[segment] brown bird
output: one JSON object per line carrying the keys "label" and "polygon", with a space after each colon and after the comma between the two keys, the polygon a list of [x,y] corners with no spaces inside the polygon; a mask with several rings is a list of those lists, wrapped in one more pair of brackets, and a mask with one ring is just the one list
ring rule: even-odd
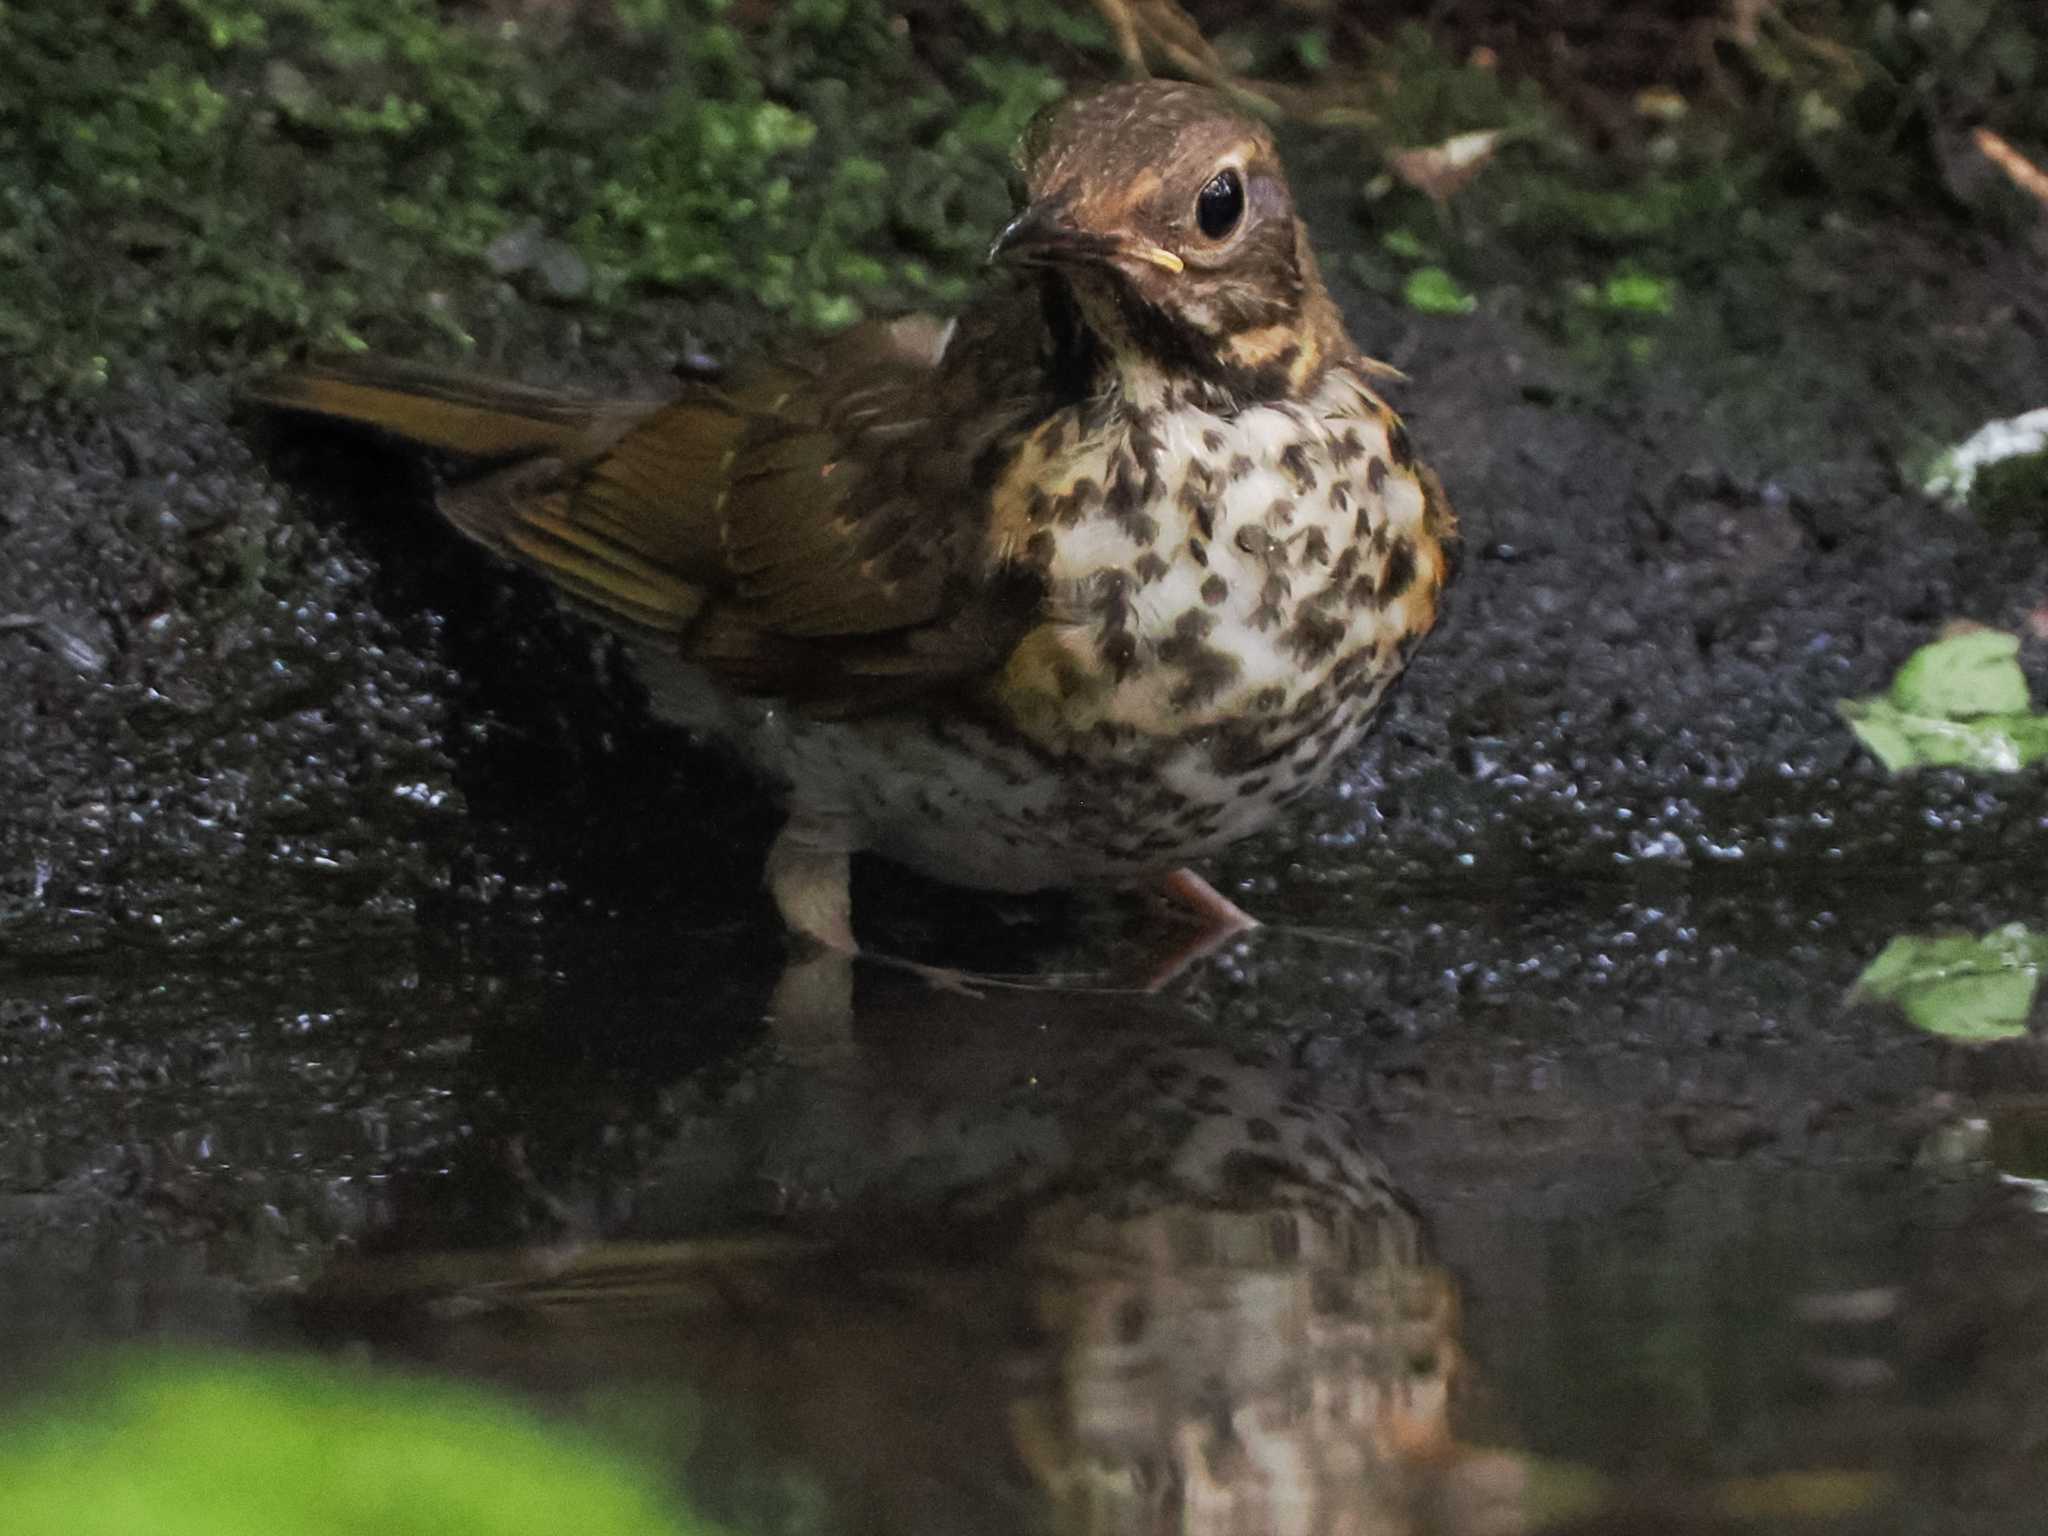
{"label": "brown bird", "polygon": [[1452,510],[1372,381],[1387,370],[1359,353],[1324,286],[1269,134],[1206,88],[1145,81],[1113,87],[1042,113],[1019,149],[1027,205],[993,243],[1009,277],[951,322],[916,316],[852,329],[802,361],[756,361],[664,402],[582,399],[448,373],[364,360],[282,373],[251,392],[269,405],[355,421],[489,464],[440,495],[439,508],[464,534],[532,569],[624,637],[660,714],[733,745],[782,791],[789,817],[768,859],[767,884],[791,928],[851,951],[848,855],[867,849],[957,885],[1008,891],[1153,878],[1259,830],[1316,785],[1353,744],[1436,615],[1456,535]]}

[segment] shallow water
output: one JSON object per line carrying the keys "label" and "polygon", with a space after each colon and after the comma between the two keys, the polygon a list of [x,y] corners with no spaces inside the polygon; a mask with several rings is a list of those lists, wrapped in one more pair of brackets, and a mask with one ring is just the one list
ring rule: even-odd
{"label": "shallow water", "polygon": [[943,992],[889,967],[861,967],[850,1014],[793,1001],[762,933],[559,922],[522,952],[505,936],[194,966],[163,956],[6,974],[6,1346],[16,1362],[58,1359],[87,1341],[171,1335],[329,1351],[346,1344],[564,1404],[668,1467],[693,1503],[746,1529],[866,1532],[1096,1530],[1489,1531],[1696,1528],[2032,1531],[2048,1483],[2038,1385],[2048,1367],[2048,1224],[2039,1195],[2044,1063],[2037,1043],[1945,1044],[1850,988],[1906,911],[1984,929],[2040,909],[1984,870],[1820,885],[1731,878],[1551,882],[1378,897],[1383,927],[1261,929],[1155,998],[1119,989],[1158,935],[1156,914],[1094,908],[1015,929],[1020,954],[1097,986]]}

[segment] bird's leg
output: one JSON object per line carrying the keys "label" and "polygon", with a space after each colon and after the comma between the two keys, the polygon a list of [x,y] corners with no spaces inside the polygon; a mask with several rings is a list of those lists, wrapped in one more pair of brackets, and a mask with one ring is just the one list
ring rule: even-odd
{"label": "bird's leg", "polygon": [[794,814],[779,834],[767,857],[764,879],[784,923],[796,943],[768,1006],[771,1031],[792,1062],[809,1068],[841,1065],[855,1054],[852,1040],[853,964],[859,949],[850,924],[850,828],[833,820]]}
{"label": "bird's leg", "polygon": [[[850,827],[831,819],[792,816],[777,838],[766,860],[765,880],[787,929],[805,943],[806,952],[793,956],[778,987],[775,1017],[780,1021],[851,1016],[851,960],[862,953],[852,931],[850,916]],[[936,990],[977,995],[963,971],[880,955],[869,958],[922,977]]]}
{"label": "bird's leg", "polygon": [[853,1035],[854,955],[846,951],[807,945],[805,953],[788,958],[769,1000],[766,1013],[770,1031],[783,1056],[791,1065],[811,1070],[838,1070],[859,1059]]}
{"label": "bird's leg", "polygon": [[859,951],[851,926],[849,840],[834,823],[793,816],[780,832],[766,859],[765,882],[785,924],[792,933],[809,939],[829,950],[852,956]]}

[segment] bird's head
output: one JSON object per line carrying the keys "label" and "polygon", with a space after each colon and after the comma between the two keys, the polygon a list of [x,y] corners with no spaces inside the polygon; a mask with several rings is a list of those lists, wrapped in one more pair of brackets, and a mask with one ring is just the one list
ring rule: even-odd
{"label": "bird's head", "polygon": [[1071,293],[1083,323],[1124,373],[1148,372],[1175,386],[1241,404],[1302,392],[1348,341],[1323,285],[1269,133],[1213,91],[1186,84],[1146,80],[1053,105],[1035,120],[1018,149],[1024,207],[993,244],[993,259],[1047,269]]}

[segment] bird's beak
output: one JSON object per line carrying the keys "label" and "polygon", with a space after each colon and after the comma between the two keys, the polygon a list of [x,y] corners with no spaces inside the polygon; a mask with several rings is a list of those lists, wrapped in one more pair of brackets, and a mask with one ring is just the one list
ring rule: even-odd
{"label": "bird's beak", "polygon": [[1185,267],[1177,254],[1146,241],[1084,229],[1071,221],[1069,208],[1063,199],[1047,199],[1030,206],[1004,229],[990,248],[988,260],[1025,265],[1097,264],[1114,265],[1130,260],[1147,263],[1176,274]]}

